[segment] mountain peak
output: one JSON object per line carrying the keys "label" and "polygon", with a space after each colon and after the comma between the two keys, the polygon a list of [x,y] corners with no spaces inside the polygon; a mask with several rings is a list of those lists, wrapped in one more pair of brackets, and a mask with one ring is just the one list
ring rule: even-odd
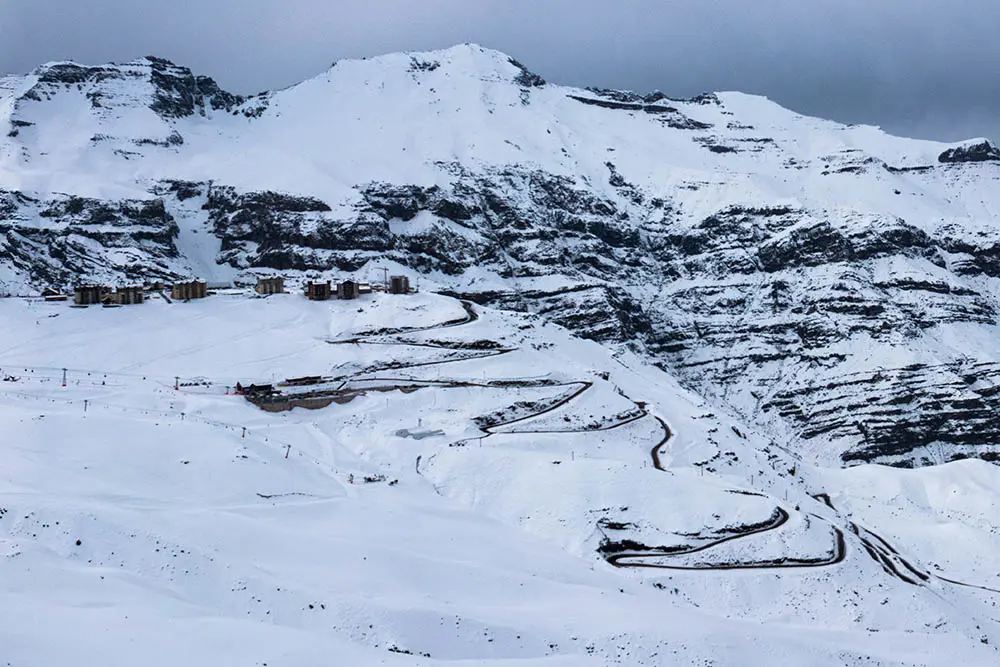
{"label": "mountain peak", "polygon": [[503,52],[473,43],[463,43],[442,49],[422,51],[399,52],[368,58],[345,59],[334,63],[334,68],[343,68],[350,65],[357,66],[376,66],[390,68],[404,67],[411,73],[443,71],[453,75],[481,78],[485,76],[498,76],[502,79],[508,79],[517,85],[525,87],[535,87],[545,85],[545,79],[531,71],[515,58]]}
{"label": "mountain peak", "polygon": [[48,99],[62,89],[76,87],[85,93],[93,110],[114,106],[133,106],[135,100],[150,100],[145,104],[164,119],[175,119],[197,114],[205,115],[207,109],[228,111],[243,101],[242,97],[223,90],[211,77],[196,75],[188,68],[161,57],[147,56],[129,62],[91,66],[69,61],[49,62],[32,71],[38,82],[22,97],[30,101],[39,101],[43,98]]}

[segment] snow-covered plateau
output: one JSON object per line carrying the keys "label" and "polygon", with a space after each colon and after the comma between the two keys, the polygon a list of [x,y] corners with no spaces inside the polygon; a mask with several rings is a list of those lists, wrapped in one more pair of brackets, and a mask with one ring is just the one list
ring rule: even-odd
{"label": "snow-covered plateau", "polygon": [[[0,272],[0,529],[0,666],[124,665],[607,665],[825,666],[1000,665],[1000,329],[1000,151],[986,139],[944,145],[801,116],[761,98],[730,92],[692,98],[557,86],[494,50],[467,46],[344,62],[292,88],[244,98],[159,57],[97,67],[54,62],[0,84]],[[82,282],[125,284],[186,278],[233,286],[185,303],[155,292],[141,305],[77,308],[36,295]],[[382,281],[385,272],[409,274],[418,292],[313,303],[299,289],[308,278]],[[262,297],[247,287],[276,272],[285,276],[289,292]]]}

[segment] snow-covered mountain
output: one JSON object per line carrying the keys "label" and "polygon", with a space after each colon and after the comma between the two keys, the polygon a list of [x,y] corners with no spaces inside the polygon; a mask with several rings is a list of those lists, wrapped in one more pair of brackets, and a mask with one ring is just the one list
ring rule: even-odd
{"label": "snow-covered mountain", "polygon": [[[0,417],[19,443],[0,503],[0,539],[13,580],[52,578],[162,624],[182,633],[201,614],[220,619],[217,631],[193,634],[199,658],[267,623],[273,632],[240,646],[243,663],[277,654],[294,664],[321,664],[312,649],[355,656],[353,664],[410,650],[444,661],[524,660],[524,664],[898,664],[989,664],[996,659],[997,531],[1000,383],[1000,150],[984,138],[958,144],[919,141],[798,115],[760,97],[721,92],[688,99],[554,85],[497,51],[467,44],[446,50],[348,61],[291,88],[244,98],[158,57],[96,67],[57,62],[0,83],[0,236],[0,289],[15,296],[85,282],[191,277],[246,285],[259,275],[383,278],[383,266],[420,280],[420,296],[325,306],[288,294],[257,301],[237,292],[199,304],[150,303],[140,309],[60,311],[13,299],[1,302]],[[266,413],[222,393],[226,383],[318,374],[353,401],[314,412]],[[65,626],[96,618],[47,587],[4,590],[36,613],[56,607]],[[11,604],[0,619],[28,633],[13,664],[30,664],[36,640]],[[108,637],[131,632],[144,650],[165,640],[107,617]],[[118,432],[151,444],[156,456],[104,445]],[[102,593],[90,574],[117,566],[114,592]],[[91,524],[100,546],[62,543]],[[354,562],[353,534],[364,535],[370,566]],[[66,365],[83,385],[55,388]],[[85,443],[66,464],[68,433]],[[191,382],[181,394],[165,389],[178,374]],[[515,586],[529,590],[537,609],[518,603]],[[80,653],[50,647],[49,664]],[[107,639],[88,637],[93,651],[110,651]],[[83,400],[108,412],[79,416]],[[378,480],[356,492],[353,477]],[[166,515],[147,526],[150,507]]]}
{"label": "snow-covered mountain", "polygon": [[355,271],[387,259],[411,267],[437,285],[486,304],[539,313],[594,340],[632,343],[704,394],[719,398],[746,417],[819,456],[907,465],[998,455],[996,322],[1000,235],[994,220],[1000,208],[1000,151],[985,139],[954,145],[892,137],[875,128],[848,126],[801,116],[758,97],[726,92],[689,99],[555,86],[501,53],[468,44],[443,51],[336,63],[329,71],[288,89],[244,99],[221,90],[212,80],[157,58],[95,68],[59,62],[1,82],[0,121],[10,126],[0,147],[0,275],[11,294],[93,278],[122,280],[190,275],[227,280],[258,269],[296,272]]}

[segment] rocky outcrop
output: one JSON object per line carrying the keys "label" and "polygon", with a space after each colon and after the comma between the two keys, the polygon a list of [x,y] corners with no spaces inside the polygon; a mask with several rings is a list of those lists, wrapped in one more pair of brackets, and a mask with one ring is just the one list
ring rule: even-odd
{"label": "rocky outcrop", "polygon": [[798,389],[780,391],[761,407],[766,414],[774,412],[800,426],[802,437],[808,440],[823,437],[852,443],[841,456],[845,463],[870,462],[906,467],[937,464],[970,457],[1000,462],[996,443],[1000,441],[1000,421],[996,417],[1000,408],[1000,365],[993,363],[954,362],[940,365],[914,364],[906,367],[882,369],[833,377],[829,381]]}
{"label": "rocky outcrop", "polygon": [[948,149],[940,154],[938,160],[942,163],[971,163],[993,161],[1000,161],[1000,150],[991,142],[987,140],[982,141]]}
{"label": "rocky outcrop", "polygon": [[229,93],[221,89],[212,77],[196,76],[187,68],[178,66],[165,59],[148,56],[150,80],[154,87],[154,99],[149,107],[163,118],[179,118],[197,114],[205,115],[206,109],[230,111],[244,101],[243,97]]}
{"label": "rocky outcrop", "polygon": [[[606,91],[602,91],[602,97],[586,97],[578,95],[568,95],[569,98],[587,105],[616,110],[639,111],[658,117],[662,123],[674,129],[693,130],[700,130],[709,129],[713,125],[693,120],[681,113],[677,108],[661,103],[665,96],[638,97],[631,94],[621,93],[617,95],[608,95]],[[657,100],[651,104],[648,99]]]}
{"label": "rocky outcrop", "polygon": [[870,227],[852,230],[838,229],[832,222],[824,221],[794,228],[774,239],[770,239],[759,247],[758,252],[761,268],[769,272],[806,266],[816,266],[837,262],[851,262],[898,255],[909,258],[923,258],[940,266],[944,266],[944,261],[932,240],[926,233],[900,219],[878,221]]}
{"label": "rocky outcrop", "polygon": [[458,165],[442,165],[456,177],[449,187],[371,183],[358,187],[358,197],[349,216],[333,214],[329,205],[316,199],[269,192],[238,193],[233,187],[213,186],[205,205],[215,232],[222,240],[223,260],[237,267],[353,270],[378,254],[418,269],[456,275],[473,266],[489,266],[508,278],[544,275],[564,267],[572,273],[607,277],[639,261],[640,234],[629,222],[629,212],[620,209],[616,201],[598,197],[567,178],[514,166],[480,173],[471,172]]}
{"label": "rocky outcrop", "polygon": [[222,241],[219,261],[241,268],[266,267],[280,270],[297,269],[301,270],[338,268],[350,270],[365,262],[364,253],[389,250],[389,235],[387,227],[375,217],[361,215],[345,221],[333,216],[327,204],[315,198],[267,191],[242,193],[231,187],[217,186],[210,189],[204,207],[209,213],[209,220],[214,232]]}
{"label": "rocky outcrop", "polygon": [[177,224],[165,209],[163,199],[106,201],[70,196],[41,200],[18,192],[0,191],[0,259],[34,284],[67,287],[80,280],[110,281],[131,281],[174,276],[178,254],[175,242],[178,231]]}
{"label": "rocky outcrop", "polygon": [[541,87],[547,84],[545,79],[535,73],[530,71],[520,62],[513,58],[508,58],[508,62],[520,71],[514,78],[514,83],[524,88]]}
{"label": "rocky outcrop", "polygon": [[[150,56],[134,62],[120,65],[85,66],[74,63],[54,63],[36,69],[37,83],[22,96],[23,100],[39,102],[51,99],[63,89],[74,88],[84,92],[93,109],[101,109],[108,105],[121,104],[122,99],[146,97],[149,108],[166,120],[188,117],[196,114],[205,115],[208,110],[231,111],[244,101],[244,97],[226,92],[210,77],[194,75],[189,68],[176,65],[165,59]],[[125,92],[148,86],[148,94]]]}

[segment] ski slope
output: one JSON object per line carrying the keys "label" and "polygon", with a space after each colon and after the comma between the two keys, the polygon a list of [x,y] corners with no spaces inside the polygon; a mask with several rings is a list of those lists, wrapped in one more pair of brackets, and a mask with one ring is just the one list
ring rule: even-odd
{"label": "ski slope", "polygon": [[[902,665],[991,664],[997,660],[997,572],[988,545],[995,541],[996,468],[970,461],[916,471],[894,471],[871,465],[838,471],[805,463],[691,393],[633,353],[608,351],[536,316],[495,311],[431,293],[314,303],[295,293],[261,298],[234,289],[200,301],[80,309],[34,300],[0,299],[0,421],[4,438],[0,490],[0,657],[11,665],[48,666],[99,655],[102,664],[413,665],[688,665]],[[237,383],[269,383],[306,375],[319,375],[335,401],[320,410],[264,411],[228,391]],[[870,554],[871,531],[926,578],[907,581]],[[947,549],[942,534],[960,536],[976,549]]]}

